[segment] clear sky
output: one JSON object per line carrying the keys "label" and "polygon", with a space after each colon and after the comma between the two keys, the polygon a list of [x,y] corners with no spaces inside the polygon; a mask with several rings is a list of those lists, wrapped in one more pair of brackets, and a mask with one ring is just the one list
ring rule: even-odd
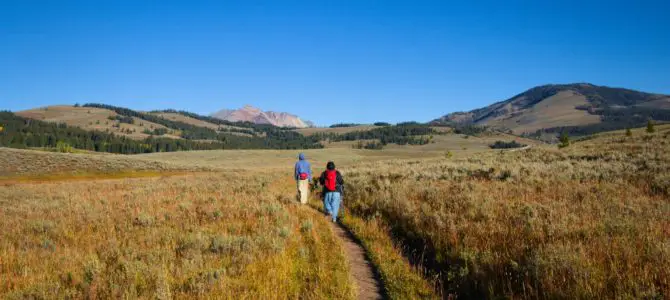
{"label": "clear sky", "polygon": [[0,0],[0,109],[19,110],[47,105],[99,102],[141,110],[173,108],[208,114],[223,108],[237,108],[249,103],[266,110],[287,111],[324,125],[340,122],[407,121],[428,121],[450,112],[472,109],[505,99],[534,86],[549,83],[585,82],[670,94],[670,1],[419,1],[318,0],[304,1],[142,1],[102,0],[68,1]]}

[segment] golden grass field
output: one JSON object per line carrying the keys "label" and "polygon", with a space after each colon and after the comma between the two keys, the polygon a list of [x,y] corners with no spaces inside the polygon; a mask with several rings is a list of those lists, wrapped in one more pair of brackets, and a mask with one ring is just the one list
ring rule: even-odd
{"label": "golden grass field", "polygon": [[[653,135],[636,128],[630,138],[622,132],[605,133],[563,148],[522,140],[534,147],[521,151],[487,150],[487,144],[499,139],[517,139],[510,136],[469,137],[451,134],[438,137],[436,143],[418,147],[392,147],[379,151],[341,147],[304,151],[318,174],[328,160],[335,160],[347,183],[342,221],[361,241],[378,270],[390,299],[445,298],[667,298],[670,294],[670,127],[659,126]],[[58,153],[1,148],[0,157],[0,239],[0,298],[17,299],[106,298],[355,299],[355,282],[351,279],[341,244],[319,211],[320,203],[314,196],[309,207],[295,204],[295,182],[290,178],[297,151],[261,150],[172,152],[132,156]]]}
{"label": "golden grass field", "polygon": [[574,144],[562,150],[540,147],[524,151],[483,153],[460,159],[425,159],[374,162],[347,169],[347,207],[354,216],[390,227],[389,231],[403,243],[429,274],[437,278],[443,294],[471,298],[639,298],[663,299],[670,296],[670,156],[670,127],[665,127],[651,135],[635,129],[632,137],[626,137],[623,132],[612,133]]}
{"label": "golden grass field", "polygon": [[292,191],[271,176],[259,174],[211,174],[135,179],[37,184],[21,184],[1,187],[0,208],[0,226],[6,229],[0,232],[0,298],[188,298],[192,297],[242,299],[293,297],[346,299],[352,297],[353,290],[345,261],[341,256],[339,241],[334,238],[325,219],[316,216],[311,209],[294,205],[290,196]]}

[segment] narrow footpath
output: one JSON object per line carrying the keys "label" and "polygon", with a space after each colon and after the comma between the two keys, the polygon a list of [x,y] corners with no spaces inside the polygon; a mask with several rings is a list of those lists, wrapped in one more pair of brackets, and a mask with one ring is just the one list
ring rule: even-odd
{"label": "narrow footpath", "polygon": [[355,239],[353,235],[340,225],[336,223],[331,223],[333,231],[342,241],[349,264],[353,279],[354,279],[358,290],[358,299],[384,299],[383,286],[380,279],[376,276],[374,267],[367,258],[365,250]]}

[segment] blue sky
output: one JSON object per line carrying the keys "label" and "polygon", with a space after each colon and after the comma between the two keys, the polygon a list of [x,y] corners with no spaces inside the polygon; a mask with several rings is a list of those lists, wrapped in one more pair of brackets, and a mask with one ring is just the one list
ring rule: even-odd
{"label": "blue sky", "polygon": [[536,85],[551,83],[585,82],[670,94],[670,1],[345,1],[102,1],[64,1],[0,0],[0,109],[19,110],[47,105],[99,102],[142,110],[173,108],[207,114],[223,108],[235,108],[251,104],[267,110],[287,111],[324,125],[340,122],[404,121],[408,120],[427,121],[450,112],[472,109],[505,99]]}

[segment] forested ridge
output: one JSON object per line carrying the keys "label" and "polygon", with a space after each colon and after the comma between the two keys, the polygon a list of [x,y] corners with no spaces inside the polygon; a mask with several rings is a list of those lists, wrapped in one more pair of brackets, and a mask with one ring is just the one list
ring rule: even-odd
{"label": "forested ridge", "polygon": [[[191,112],[173,110],[153,111],[157,112],[176,113],[199,120],[222,126],[218,132],[214,129],[193,125],[179,121],[169,120],[153,114],[140,112],[125,108],[102,104],[85,104],[84,107],[93,107],[111,110],[121,115],[137,117],[181,132],[181,137],[190,140],[214,140],[231,145],[226,148],[249,149],[279,149],[320,148],[323,146],[317,140],[311,137],[306,137],[288,128],[282,128],[271,125],[264,125],[247,122],[230,122],[211,117],[199,115]],[[232,133],[241,133],[251,135],[251,137],[240,136]]]}
{"label": "forested ridge", "polygon": [[[16,148],[53,148],[63,143],[78,149],[102,152],[129,154],[194,150],[241,149],[288,149],[319,148],[324,147],[312,139],[305,138],[300,135],[301,139],[291,139],[296,135],[290,133],[285,136],[278,135],[271,137],[251,137],[234,135],[229,133],[216,133],[216,140],[204,142],[195,141],[188,138],[180,139],[152,137],[142,140],[137,140],[126,137],[104,132],[92,130],[86,130],[61,123],[47,122],[20,117],[11,112],[0,112],[0,146]],[[167,122],[147,117],[147,121],[157,121],[166,126]],[[198,134],[185,136],[194,138]]]}

